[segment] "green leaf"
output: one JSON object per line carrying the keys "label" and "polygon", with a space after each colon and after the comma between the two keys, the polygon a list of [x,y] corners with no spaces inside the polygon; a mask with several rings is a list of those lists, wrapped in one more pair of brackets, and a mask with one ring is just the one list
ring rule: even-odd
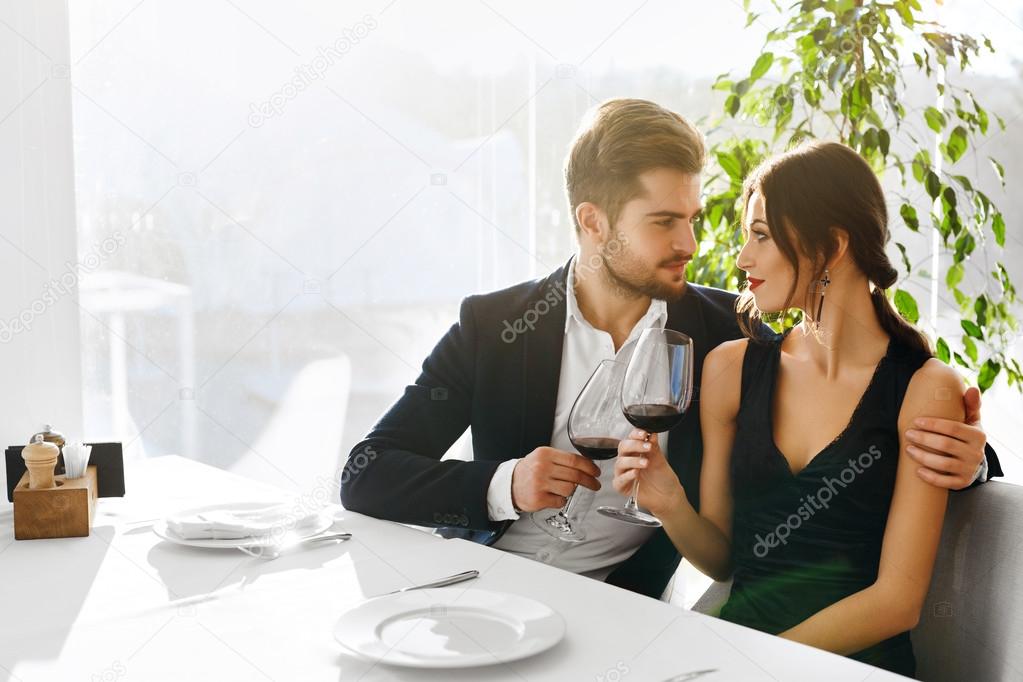
{"label": "green leaf", "polygon": [[889,133],[886,129],[881,129],[878,134],[879,140],[879,144],[881,151],[884,156],[887,156],[889,152],[891,138]]}
{"label": "green leaf", "polygon": [[907,2],[895,2],[894,5],[896,10],[899,14],[905,24],[910,27],[914,25],[915,21]]}
{"label": "green leaf", "polygon": [[774,57],[773,53],[769,52],[765,52],[757,59],[751,70],[749,79],[751,82],[757,80],[767,73],[773,63]]}
{"label": "green leaf", "polygon": [[969,179],[965,176],[959,175],[954,175],[953,178],[968,192],[973,192],[973,186]]}
{"label": "green leaf", "polygon": [[894,300],[896,308],[903,317],[913,324],[917,323],[919,319],[919,313],[917,303],[914,297],[903,289],[898,289],[895,293]]}
{"label": "green leaf", "polygon": [[734,154],[726,152],[718,152],[716,157],[719,165],[733,180],[742,181],[742,173],[741,164]]}
{"label": "green leaf", "polygon": [[991,387],[1001,368],[1001,365],[991,359],[987,359],[984,363],[981,368],[978,380],[978,385],[981,391],[984,391]]}
{"label": "green leaf", "polygon": [[992,219],[992,229],[997,243],[1000,247],[1004,247],[1005,243],[1005,234],[1006,228],[1004,219],[1001,213],[995,213]]}
{"label": "green leaf", "polygon": [[937,199],[941,191],[941,184],[937,175],[932,170],[927,170],[925,176],[925,186],[929,196],[933,199]]}
{"label": "green leaf", "polygon": [[1004,167],[998,161],[991,157],[988,158],[997,175],[1003,187],[1005,186],[1005,177]]}
{"label": "green leaf", "polygon": [[919,231],[919,222],[917,217],[917,213],[914,207],[908,204],[903,204],[900,208],[900,214],[905,224],[914,231]]}
{"label": "green leaf", "polygon": [[929,127],[935,132],[940,133],[946,124],[946,119],[943,113],[934,107],[930,105],[925,111],[925,119]]}
{"label": "green leaf", "polygon": [[954,288],[961,282],[964,275],[964,268],[962,263],[954,263],[949,269],[946,275],[946,284],[949,289]]}
{"label": "green leaf", "polygon": [[948,211],[955,208],[957,204],[957,199],[955,191],[951,186],[945,186],[942,192],[942,201],[946,211]]}
{"label": "green leaf", "polygon": [[828,71],[828,82],[829,88],[834,92],[837,88],[839,83],[846,73],[849,65],[849,60],[842,58],[837,58],[832,64]]}
{"label": "green leaf", "polygon": [[734,117],[740,108],[740,100],[738,96],[733,93],[728,96],[725,103],[725,109],[730,115]]}
{"label": "green leaf", "polygon": [[907,249],[903,244],[899,242],[895,242],[896,247],[899,249],[903,265],[906,271],[911,274],[913,269],[907,253]]}
{"label": "green leaf", "polygon": [[961,321],[961,325],[966,334],[976,339],[983,340],[983,332],[972,320],[962,319]]}
{"label": "green leaf", "polygon": [[976,300],[974,306],[974,311],[976,315],[978,325],[984,327],[987,323],[987,314],[988,300],[985,294],[981,294]]}
{"label": "green leaf", "polygon": [[912,163],[912,169],[914,178],[919,182],[924,182],[926,172],[930,170],[931,163],[930,156],[927,150],[919,150],[914,156]]}
{"label": "green leaf", "polygon": [[978,106],[975,101],[977,123],[981,133],[986,135],[989,125],[989,119],[986,111]]}
{"label": "green leaf", "polygon": [[861,148],[865,157],[870,158],[869,155],[872,150],[877,148],[879,143],[877,130],[874,128],[868,128],[862,138]]}
{"label": "green leaf", "polygon": [[950,158],[954,163],[962,157],[966,150],[967,146],[967,134],[965,130],[962,126],[956,126],[953,130],[946,145],[946,149]]}
{"label": "green leaf", "polygon": [[975,248],[976,242],[972,234],[968,232],[964,232],[957,239],[954,245],[954,262],[962,261],[965,257],[972,253]]}
{"label": "green leaf", "polygon": [[944,363],[948,364],[951,358],[950,354],[950,350],[948,345],[944,338],[939,337],[936,346],[936,356]]}
{"label": "green leaf", "polygon": [[975,363],[978,361],[978,351],[975,342],[969,336],[963,336],[963,345],[967,356]]}

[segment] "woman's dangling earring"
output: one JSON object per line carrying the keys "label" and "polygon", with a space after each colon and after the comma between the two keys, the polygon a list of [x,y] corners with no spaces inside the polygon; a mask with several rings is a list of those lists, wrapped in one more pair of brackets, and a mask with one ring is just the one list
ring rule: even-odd
{"label": "woman's dangling earring", "polygon": [[818,284],[820,295],[820,299],[817,310],[814,323],[817,330],[820,329],[823,305],[827,286],[831,283],[829,272],[825,267],[823,279],[818,280]]}

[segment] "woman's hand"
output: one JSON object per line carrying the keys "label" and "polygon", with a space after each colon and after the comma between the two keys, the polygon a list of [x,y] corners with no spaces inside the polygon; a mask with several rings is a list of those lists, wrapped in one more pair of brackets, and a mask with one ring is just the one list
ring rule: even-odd
{"label": "woman's hand", "polygon": [[685,500],[685,492],[676,474],[667,461],[660,447],[657,434],[651,434],[639,429],[634,429],[627,438],[620,441],[614,472],[613,486],[622,495],[627,496],[631,494],[634,481],[638,478],[640,482],[637,503],[658,518],[668,514]]}

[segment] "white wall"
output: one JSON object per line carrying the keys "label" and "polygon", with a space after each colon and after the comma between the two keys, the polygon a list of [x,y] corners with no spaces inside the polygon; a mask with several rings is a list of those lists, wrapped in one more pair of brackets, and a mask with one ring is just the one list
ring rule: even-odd
{"label": "white wall", "polygon": [[[77,255],[75,226],[68,21],[66,3],[58,0],[34,0],[0,5],[0,138],[0,445],[24,443],[43,422],[52,422],[67,435],[80,438],[82,409],[78,310],[74,301],[74,283],[66,293],[47,289],[51,280],[60,280],[62,274],[73,271]],[[20,317],[29,324],[23,329],[12,322]],[[0,466],[0,482],[6,479]],[[65,283],[75,279],[67,274]]]}

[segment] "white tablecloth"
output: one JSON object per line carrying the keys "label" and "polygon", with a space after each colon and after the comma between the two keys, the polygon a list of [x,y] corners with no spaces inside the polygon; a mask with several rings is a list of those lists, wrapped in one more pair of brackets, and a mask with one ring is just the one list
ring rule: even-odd
{"label": "white tablecloth", "polygon": [[[162,542],[152,531],[150,521],[178,508],[233,499],[268,499],[281,491],[186,459],[172,456],[147,460],[127,470],[127,497],[101,500],[91,537],[14,542],[10,510],[0,516],[0,678],[23,680],[175,680],[516,680],[521,681],[616,680],[655,681],[686,671],[716,667],[719,672],[699,678],[701,682],[732,680],[826,680],[858,682],[901,678],[857,662],[688,611],[494,549],[458,540],[444,540],[414,529],[338,509],[337,526],[355,534],[350,542],[292,552],[268,563],[233,550],[202,550]],[[543,601],[562,613],[568,626],[566,638],[550,651],[520,662],[458,671],[418,671],[376,664],[347,655],[333,639],[332,628],[342,611],[369,596],[473,568],[481,571],[481,578],[461,585],[521,594]],[[333,502],[337,489],[327,487],[309,498]]]}

